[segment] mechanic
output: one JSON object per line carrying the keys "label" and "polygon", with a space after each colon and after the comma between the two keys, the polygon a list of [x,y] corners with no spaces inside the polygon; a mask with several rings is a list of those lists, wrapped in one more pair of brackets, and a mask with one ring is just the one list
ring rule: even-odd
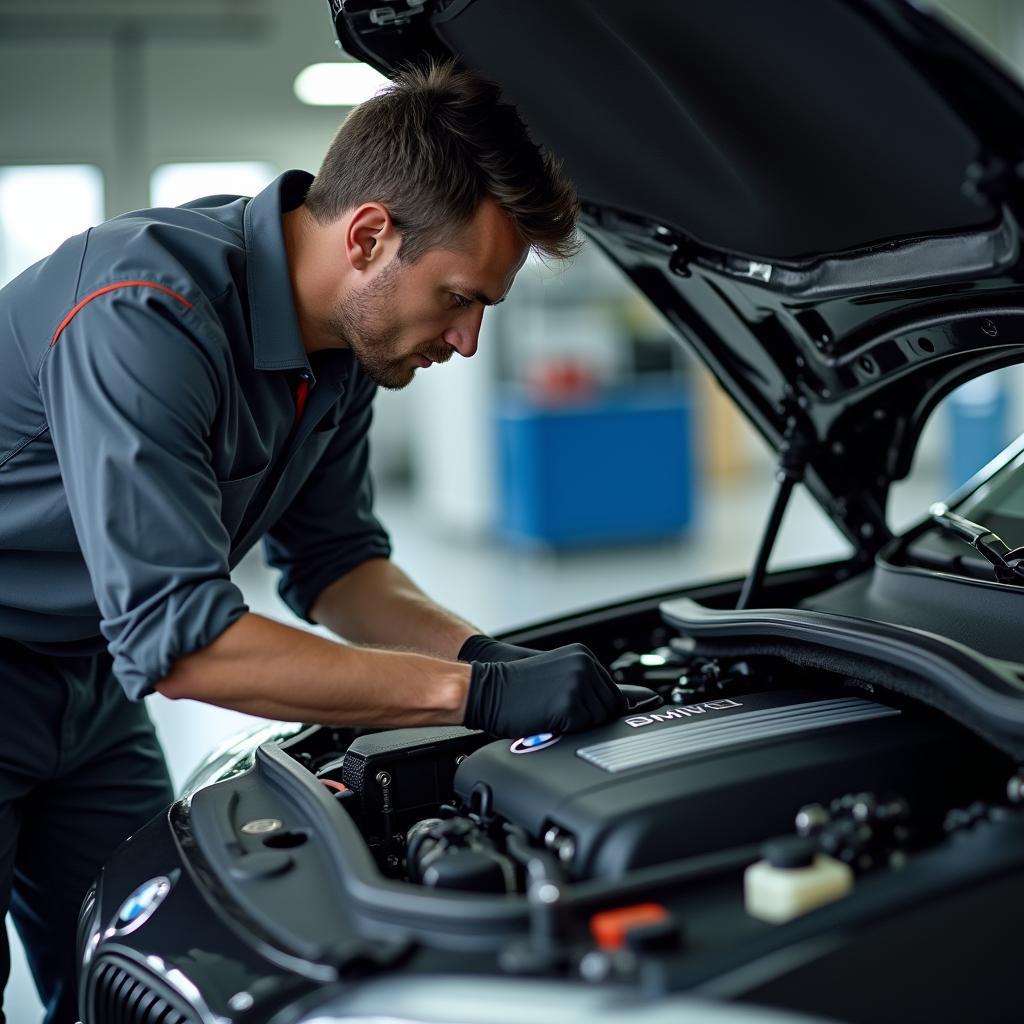
{"label": "mechanic", "polygon": [[[518,114],[492,86],[448,64],[406,72],[381,94],[349,113],[316,176],[287,171],[255,198],[216,196],[179,207],[125,214],[71,239],[0,292],[0,670],[3,674],[2,759],[0,763],[0,906],[11,909],[51,1023],[76,1021],[74,930],[85,888],[116,845],[173,799],[163,757],[141,699],[154,691],[278,719],[345,725],[401,726],[458,723],[506,736],[587,728],[622,712],[623,699],[603,666],[580,644],[542,653],[500,643],[430,600],[390,559],[389,537],[373,515],[367,439],[375,388],[404,388],[420,367],[475,353],[484,307],[503,301],[529,251],[560,260],[575,251],[577,200],[553,158],[532,143]],[[298,615],[348,640],[341,643],[252,614],[228,574],[260,537],[281,577],[281,596]],[[6,939],[0,952],[0,983],[6,983],[9,963]]]}

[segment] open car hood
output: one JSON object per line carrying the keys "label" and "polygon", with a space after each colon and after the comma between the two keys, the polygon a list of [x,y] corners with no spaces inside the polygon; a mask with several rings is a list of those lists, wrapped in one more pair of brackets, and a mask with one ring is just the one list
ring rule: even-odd
{"label": "open car hood", "polygon": [[329,0],[337,34],[345,51],[389,74],[405,62],[452,56],[500,85],[505,96],[520,107],[535,137],[560,157],[582,196],[584,230],[657,305],[772,447],[805,459],[805,484],[866,559],[889,538],[884,511],[890,484],[907,475],[923,424],[939,400],[963,381],[1024,358],[1020,224],[1024,222],[1024,93],[1006,74],[943,24],[904,0],[788,0],[784,5],[725,0],[705,5],[651,0]]}

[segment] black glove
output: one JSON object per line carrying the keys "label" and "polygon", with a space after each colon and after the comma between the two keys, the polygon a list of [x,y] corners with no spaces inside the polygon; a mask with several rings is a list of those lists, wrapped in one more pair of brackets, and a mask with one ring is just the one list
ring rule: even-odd
{"label": "black glove", "polygon": [[476,634],[468,638],[463,644],[458,654],[458,660],[465,662],[511,662],[534,656],[542,652],[502,642],[482,634]]}
{"label": "black glove", "polygon": [[465,727],[482,730],[496,736],[519,737],[545,732],[558,733],[578,731],[597,726],[626,712],[626,702],[611,677],[589,649],[579,643],[509,662],[473,662],[464,721]]}

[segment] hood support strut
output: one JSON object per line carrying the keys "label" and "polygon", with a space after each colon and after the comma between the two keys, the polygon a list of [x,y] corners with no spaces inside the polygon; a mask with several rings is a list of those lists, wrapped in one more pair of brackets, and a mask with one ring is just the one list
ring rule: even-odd
{"label": "hood support strut", "polygon": [[737,610],[748,609],[754,605],[767,571],[767,565],[776,541],[784,514],[795,486],[802,480],[807,459],[807,446],[803,437],[796,429],[797,417],[789,416],[787,422],[776,474],[777,488],[768,520],[764,529],[753,567],[745,580],[736,606]]}

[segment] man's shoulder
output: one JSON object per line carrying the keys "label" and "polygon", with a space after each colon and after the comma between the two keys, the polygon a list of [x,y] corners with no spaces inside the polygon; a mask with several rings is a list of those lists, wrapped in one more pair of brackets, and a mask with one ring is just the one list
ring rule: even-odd
{"label": "man's shoulder", "polygon": [[246,254],[242,226],[246,197],[217,196],[176,208],[154,208],[122,214],[91,229],[83,258],[79,294],[121,282],[148,281],[181,294],[193,301],[202,297],[211,300],[244,283]]}

